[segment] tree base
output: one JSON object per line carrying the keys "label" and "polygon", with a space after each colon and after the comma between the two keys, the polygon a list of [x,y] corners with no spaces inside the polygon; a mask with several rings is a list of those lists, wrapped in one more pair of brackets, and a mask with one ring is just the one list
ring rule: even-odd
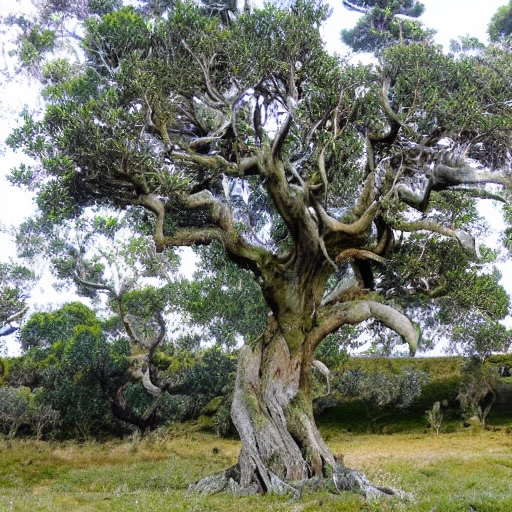
{"label": "tree base", "polygon": [[[405,496],[403,492],[392,488],[373,485],[363,473],[349,469],[341,464],[337,463],[330,477],[314,477],[304,480],[287,483],[275,475],[271,476],[272,486],[266,492],[283,495],[301,496],[305,490],[317,491],[326,490],[337,494],[343,492],[352,492],[363,495],[368,500],[392,496],[401,498]],[[189,486],[188,493],[214,494],[226,492],[238,495],[250,495],[262,492],[261,486],[256,481],[245,487],[240,485],[241,467],[237,464],[220,473],[206,477]]]}

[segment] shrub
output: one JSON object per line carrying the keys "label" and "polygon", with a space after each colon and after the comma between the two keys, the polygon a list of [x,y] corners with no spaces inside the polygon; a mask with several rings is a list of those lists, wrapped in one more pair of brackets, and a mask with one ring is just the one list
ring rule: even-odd
{"label": "shrub", "polygon": [[459,401],[463,414],[467,418],[476,417],[484,430],[486,426],[486,419],[496,398],[498,379],[496,370],[488,365],[482,363],[480,359],[476,357],[469,360],[463,369],[461,385],[457,399]]}
{"label": "shrub", "polygon": [[410,367],[397,374],[371,373],[364,373],[359,370],[347,370],[335,384],[342,395],[360,398],[365,404],[368,416],[373,422],[394,408],[405,409],[411,406],[420,395],[427,378],[425,373]]}
{"label": "shrub", "polygon": [[30,415],[30,409],[29,405],[30,391],[28,388],[15,388],[4,386],[0,388],[0,430],[10,438],[15,437],[19,428],[23,425],[29,423]]}

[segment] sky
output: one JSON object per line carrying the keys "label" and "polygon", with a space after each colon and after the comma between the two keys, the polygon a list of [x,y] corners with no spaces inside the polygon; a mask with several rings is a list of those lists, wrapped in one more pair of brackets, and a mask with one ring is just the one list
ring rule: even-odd
{"label": "sky", "polygon": [[[9,42],[10,34],[0,34],[0,73],[7,68],[12,77],[0,76],[0,86],[2,90],[0,97],[0,226],[18,225],[23,219],[36,211],[30,193],[11,186],[4,177],[12,167],[18,166],[23,160],[23,155],[12,153],[4,144],[5,139],[16,125],[17,114],[26,106],[30,109],[37,109],[39,85],[34,81],[29,83],[21,77],[14,77],[12,63],[8,56],[8,52],[12,47]],[[424,15],[420,19],[427,27],[437,29],[436,42],[448,49],[450,40],[459,36],[471,35],[487,43],[486,29],[492,16],[500,6],[507,4],[505,0],[422,0],[426,8]],[[330,2],[334,13],[326,24],[323,34],[328,50],[332,52],[344,53],[348,50],[339,42],[340,29],[354,26],[360,14],[346,10],[340,0]],[[36,288],[33,301],[33,308],[45,308],[51,303],[56,305],[68,299],[57,293],[51,286],[51,279],[46,275]],[[0,17],[13,12],[19,14],[33,11],[29,0],[0,0]],[[5,261],[15,253],[12,239],[8,234],[0,233],[0,261]],[[495,229],[494,238],[498,239],[503,223],[498,210],[492,207],[490,221]],[[503,283],[508,292],[512,296],[512,274],[505,272]],[[16,349],[15,345],[10,344],[10,350],[13,354]],[[501,262],[502,273],[505,269],[506,262]]]}

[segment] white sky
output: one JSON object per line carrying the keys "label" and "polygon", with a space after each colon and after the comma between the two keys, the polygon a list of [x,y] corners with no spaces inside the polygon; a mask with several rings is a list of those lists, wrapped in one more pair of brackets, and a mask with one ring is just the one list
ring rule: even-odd
{"label": "white sky", "polygon": [[[3,177],[13,167],[18,166],[24,156],[18,154],[13,154],[4,144],[5,139],[16,125],[16,114],[26,105],[30,108],[37,108],[37,95],[38,87],[36,83],[29,84],[19,78],[6,80],[5,76],[0,76],[0,84],[2,91],[0,98],[0,224],[7,225],[19,224],[22,219],[35,211],[30,194],[10,185]],[[500,6],[507,4],[507,0],[488,0],[484,2],[480,0],[422,0],[427,9],[421,19],[427,27],[437,29],[436,41],[447,49],[450,39],[465,35],[474,36],[487,43],[486,30],[491,17]],[[333,14],[326,24],[324,35],[329,50],[344,54],[346,50],[339,41],[340,29],[353,27],[360,15],[343,8],[341,0],[330,2],[333,9]],[[12,13],[20,14],[30,12],[31,8],[29,0],[0,0],[0,17]],[[51,288],[51,280],[47,278],[38,285],[37,302],[46,304],[62,302],[62,298]],[[7,53],[11,47],[8,41],[8,35],[0,33],[0,72],[10,63]],[[0,260],[5,260],[15,252],[10,236],[0,233]],[[509,272],[502,282],[512,296],[512,276]],[[503,229],[503,224],[498,215],[494,215],[492,223],[496,229]],[[501,265],[504,272],[506,263]]]}

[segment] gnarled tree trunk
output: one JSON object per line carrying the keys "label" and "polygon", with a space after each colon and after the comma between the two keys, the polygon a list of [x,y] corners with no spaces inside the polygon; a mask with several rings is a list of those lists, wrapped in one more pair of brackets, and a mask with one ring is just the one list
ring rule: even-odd
{"label": "gnarled tree trunk", "polygon": [[307,338],[292,351],[274,317],[270,316],[265,334],[255,344],[246,346],[240,351],[231,415],[242,442],[238,464],[218,475],[207,477],[190,487],[190,491],[209,492],[232,491],[238,493],[270,492],[279,493],[298,493],[300,489],[308,485],[324,485],[338,491],[347,490],[360,492],[369,498],[386,494],[395,494],[394,490],[372,486],[363,474],[347,469],[332,454],[321,437],[314,421],[309,376],[313,354],[308,348]]}
{"label": "gnarled tree trunk", "polygon": [[263,339],[254,346],[248,346],[243,349],[240,356],[231,415],[243,443],[239,461],[241,475],[240,484],[244,487],[258,485],[262,491],[276,490],[285,482],[299,481],[314,476],[326,476],[334,468],[335,460],[323,441],[316,427],[313,417],[308,373],[312,360],[311,354],[304,353],[303,346],[292,353],[272,316]]}

